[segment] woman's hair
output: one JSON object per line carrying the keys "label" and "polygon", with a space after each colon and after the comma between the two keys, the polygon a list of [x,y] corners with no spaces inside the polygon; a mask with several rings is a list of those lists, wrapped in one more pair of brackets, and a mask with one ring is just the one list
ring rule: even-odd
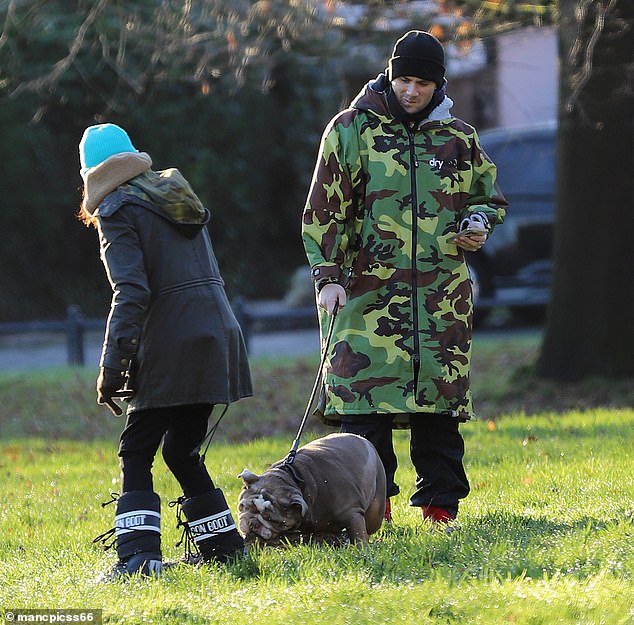
{"label": "woman's hair", "polygon": [[96,227],[97,221],[96,217],[87,210],[85,206],[85,185],[82,194],[82,200],[81,204],[77,213],[77,218],[88,227]]}

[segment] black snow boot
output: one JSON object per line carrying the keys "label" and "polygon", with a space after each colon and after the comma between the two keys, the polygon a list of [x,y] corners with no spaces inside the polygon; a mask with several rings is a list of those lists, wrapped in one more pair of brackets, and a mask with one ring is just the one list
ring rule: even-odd
{"label": "black snow boot", "polygon": [[[158,576],[162,569],[162,559],[160,541],[160,497],[152,491],[130,491],[120,496],[116,501],[116,513],[114,530],[116,549],[119,560],[110,572],[99,576],[98,581],[111,581],[121,577],[137,574],[148,576]],[[94,540],[101,540],[105,543],[104,535]]]}
{"label": "black snow boot", "polygon": [[180,500],[182,508],[186,520],[183,524],[186,532],[197,548],[203,561],[225,563],[230,559],[245,554],[245,543],[238,531],[223,493],[218,487],[209,493]]}

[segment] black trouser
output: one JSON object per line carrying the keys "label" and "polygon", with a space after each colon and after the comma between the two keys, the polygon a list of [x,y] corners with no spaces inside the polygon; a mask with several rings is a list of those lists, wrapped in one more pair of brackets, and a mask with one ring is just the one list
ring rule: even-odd
{"label": "black trouser", "polygon": [[209,404],[197,404],[135,411],[127,416],[125,427],[120,438],[119,454],[122,478],[121,493],[137,490],[153,490],[152,465],[160,444],[163,440],[162,454],[166,464],[181,486],[186,497],[191,497],[213,491],[215,487],[200,457],[200,446],[207,432],[208,421],[213,405]]}
{"label": "black trouser", "polygon": [[[458,510],[458,502],[469,493],[469,483],[463,466],[464,442],[458,428],[460,423],[455,418],[436,414],[412,413],[410,417],[410,457],[417,474],[416,489],[410,500],[410,505],[417,507],[431,505],[437,506],[446,510],[455,517]],[[359,434],[372,442],[379,453],[386,472],[387,482],[387,496],[393,496],[399,493],[399,488],[394,479],[397,466],[397,459],[394,451],[392,437],[392,416],[385,414],[367,414],[363,415],[342,415],[341,431]]]}

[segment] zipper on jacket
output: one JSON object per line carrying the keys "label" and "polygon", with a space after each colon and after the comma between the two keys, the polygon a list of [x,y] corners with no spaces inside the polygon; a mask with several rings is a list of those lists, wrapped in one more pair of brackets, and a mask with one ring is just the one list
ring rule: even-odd
{"label": "zipper on jacket", "polygon": [[412,241],[411,262],[412,312],[413,346],[413,371],[414,399],[417,404],[418,390],[418,384],[420,369],[420,347],[418,315],[417,264],[417,234],[418,230],[417,223],[418,219],[417,208],[417,197],[416,170],[419,165],[415,150],[414,134],[409,126],[405,124],[409,140],[410,161],[411,165],[410,170],[411,197],[412,207]]}

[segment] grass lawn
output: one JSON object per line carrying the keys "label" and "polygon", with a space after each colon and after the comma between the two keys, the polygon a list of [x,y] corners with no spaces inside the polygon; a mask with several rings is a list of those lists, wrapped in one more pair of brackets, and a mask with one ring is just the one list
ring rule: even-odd
{"label": "grass lawn", "polygon": [[[113,563],[115,556],[92,544],[92,539],[113,525],[114,506],[101,506],[118,487],[117,438],[122,423],[94,404],[92,371],[68,370],[0,376],[0,610],[17,609],[102,609],[105,623],[203,624],[301,623],[366,625],[381,623],[433,624],[604,625],[634,624],[634,481],[632,474],[634,409],[622,406],[624,385],[592,390],[591,386],[561,389],[567,400],[586,404],[547,410],[549,387],[530,384],[530,360],[536,346],[529,342],[483,349],[479,370],[481,418],[464,426],[467,471],[473,490],[460,509],[460,529],[448,535],[421,521],[417,510],[407,506],[415,478],[408,459],[408,432],[394,433],[400,466],[396,476],[403,493],[393,500],[394,522],[374,535],[367,549],[304,545],[278,549],[254,547],[244,559],[225,567],[173,567],[158,580],[136,579],[97,585],[94,577]],[[207,465],[234,511],[241,482],[235,477],[245,466],[258,473],[288,452],[312,382],[314,365],[310,359],[280,363],[254,362],[257,397],[229,413],[207,455]],[[161,495],[164,556],[173,560],[182,555],[173,507],[167,505],[181,493],[159,457],[155,464],[155,490]],[[311,421],[303,443],[327,431]]]}

